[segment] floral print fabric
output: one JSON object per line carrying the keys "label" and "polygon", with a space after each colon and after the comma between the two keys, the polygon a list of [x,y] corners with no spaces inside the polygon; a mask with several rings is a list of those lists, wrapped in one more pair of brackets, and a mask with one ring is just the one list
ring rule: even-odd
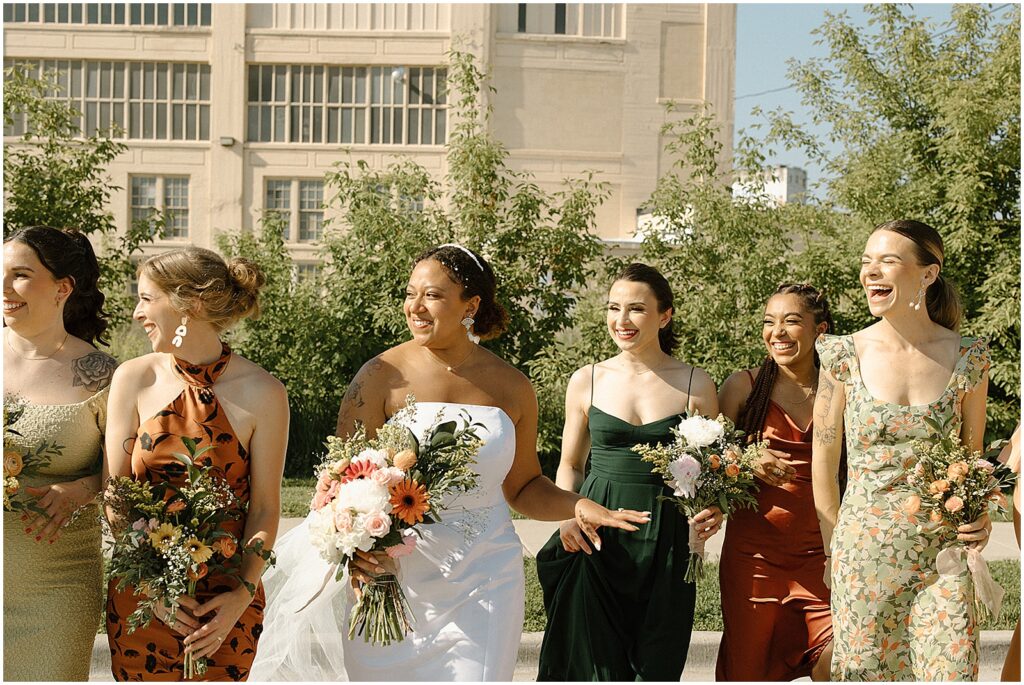
{"label": "floral print fabric", "polygon": [[845,434],[848,457],[848,484],[831,542],[834,649],[832,672],[833,680],[885,680],[962,681],[978,679],[978,633],[972,601],[973,587],[966,567],[956,576],[940,576],[935,569],[936,554],[954,539],[954,533],[905,512],[900,505],[904,495],[900,483],[916,461],[911,442],[936,438],[922,417],[931,417],[960,432],[963,397],[981,381],[991,362],[985,340],[962,337],[959,358],[942,396],[927,405],[903,406],[873,399],[862,381],[852,336],[824,336],[816,343],[822,366],[846,386]]}

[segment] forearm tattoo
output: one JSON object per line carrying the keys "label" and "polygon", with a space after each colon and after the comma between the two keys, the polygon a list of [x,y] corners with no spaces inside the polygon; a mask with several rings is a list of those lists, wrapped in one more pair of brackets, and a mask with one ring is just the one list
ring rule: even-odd
{"label": "forearm tattoo", "polygon": [[818,399],[822,404],[821,410],[816,418],[822,420],[826,419],[831,411],[835,389],[835,385],[827,373],[822,373],[819,383],[819,391]]}
{"label": "forearm tattoo", "polygon": [[813,428],[813,439],[823,445],[831,445],[834,443],[836,435],[836,430],[834,427],[821,425],[816,422]]}
{"label": "forearm tattoo", "polygon": [[72,385],[83,387],[91,392],[97,392],[109,386],[113,373],[117,366],[117,361],[107,354],[97,351],[76,359],[71,362],[73,377]]}

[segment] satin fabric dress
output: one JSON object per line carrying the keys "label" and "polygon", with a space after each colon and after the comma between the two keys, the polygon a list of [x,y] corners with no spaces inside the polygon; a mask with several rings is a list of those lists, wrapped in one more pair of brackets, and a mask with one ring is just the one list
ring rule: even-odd
{"label": "satin fabric dress", "polygon": [[830,592],[823,582],[826,559],[812,494],[811,471],[811,424],[802,429],[776,402],[770,402],[762,430],[770,448],[790,454],[796,473],[789,483],[775,487],[758,480],[757,509],[740,509],[733,512],[726,528],[719,571],[724,629],[716,667],[716,681],[786,681],[809,676],[820,655],[832,639]]}
{"label": "satin fabric dress", "polygon": [[685,665],[695,610],[696,585],[684,581],[689,555],[687,519],[671,503],[658,501],[658,495],[672,495],[661,478],[631,448],[639,444],[668,443],[674,439],[670,430],[685,414],[678,414],[638,426],[591,406],[587,414],[591,439],[590,471],[579,493],[612,510],[622,508],[652,512],[651,521],[633,532],[610,528],[601,528],[602,549],[591,554],[566,552],[557,531],[537,554],[537,569],[548,619],[540,655],[538,680],[571,681],[621,681],[644,680],[678,681]]}
{"label": "satin fabric dress", "polygon": [[[187,386],[172,403],[139,426],[131,457],[132,477],[150,482],[169,481],[179,486],[187,482],[185,467],[173,454],[187,452],[181,437],[196,439],[199,450],[212,444],[214,448],[199,458],[199,464],[213,464],[243,504],[249,501],[249,453],[239,441],[216,396],[215,383],[231,361],[231,351],[225,344],[219,359],[210,365],[195,365],[173,357],[172,369]],[[111,653],[113,677],[117,680],[175,681],[183,679],[183,636],[173,632],[156,617],[148,626],[129,633],[126,619],[139,605],[132,587],[118,592],[116,577],[108,584],[107,635]],[[263,627],[264,593],[260,583],[254,598],[216,652],[208,658],[208,670],[201,680],[216,681],[241,681],[247,679]],[[196,597],[201,604],[216,595],[237,588],[237,581],[222,577],[208,576],[198,581]],[[245,525],[244,519],[228,522],[224,527],[241,540]]]}

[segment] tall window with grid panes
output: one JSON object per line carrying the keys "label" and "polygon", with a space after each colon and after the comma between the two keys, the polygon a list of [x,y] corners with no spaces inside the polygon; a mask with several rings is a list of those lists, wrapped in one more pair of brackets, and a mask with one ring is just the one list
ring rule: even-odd
{"label": "tall window with grid panes", "polygon": [[139,222],[151,222],[156,212],[162,212],[166,219],[166,230],[164,238],[168,240],[187,240],[189,236],[189,181],[188,177],[170,176],[134,176],[130,177],[130,214],[133,225]]}
{"label": "tall window with grid panes", "polygon": [[324,216],[322,179],[265,179],[264,212],[277,214],[283,222],[283,237],[286,242],[317,242],[322,236]]}

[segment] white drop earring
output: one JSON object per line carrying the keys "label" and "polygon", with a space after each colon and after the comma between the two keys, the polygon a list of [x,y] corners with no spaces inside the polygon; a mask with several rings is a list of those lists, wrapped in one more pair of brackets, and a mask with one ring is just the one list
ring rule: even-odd
{"label": "white drop earring", "polygon": [[480,343],[480,337],[474,334],[472,330],[475,320],[472,316],[467,316],[460,322],[466,329],[468,339],[475,344]]}
{"label": "white drop earring", "polygon": [[909,304],[910,308],[916,310],[920,310],[922,301],[924,297],[925,293],[925,286],[923,282],[918,292],[915,300]]}
{"label": "white drop earring", "polygon": [[188,316],[183,316],[181,323],[175,330],[175,335],[172,339],[172,345],[179,349],[182,345],[183,339],[187,334],[188,330],[187,331]]}

